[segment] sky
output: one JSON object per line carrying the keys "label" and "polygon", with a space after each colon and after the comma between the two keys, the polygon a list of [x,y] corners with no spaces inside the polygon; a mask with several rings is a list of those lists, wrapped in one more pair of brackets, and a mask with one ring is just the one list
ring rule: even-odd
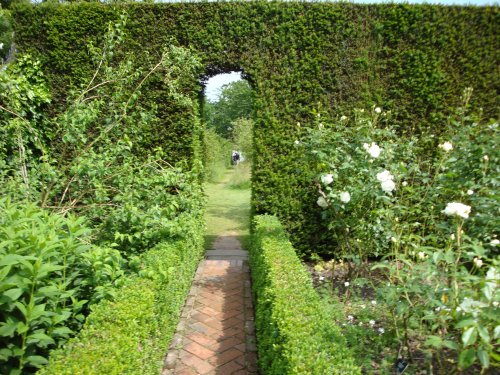
{"label": "sky", "polygon": [[207,82],[205,90],[205,95],[208,100],[213,102],[217,100],[219,96],[221,87],[224,85],[241,79],[241,72],[232,72],[228,73],[220,74],[210,78]]}

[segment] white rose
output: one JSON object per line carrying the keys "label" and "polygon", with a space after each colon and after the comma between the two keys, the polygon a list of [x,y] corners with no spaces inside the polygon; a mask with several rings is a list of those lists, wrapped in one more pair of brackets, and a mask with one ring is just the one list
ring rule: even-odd
{"label": "white rose", "polygon": [[333,181],[333,175],[331,174],[327,174],[322,176],[321,177],[321,181],[324,185],[328,185],[332,183]]}
{"label": "white rose", "polygon": [[376,177],[378,181],[382,182],[390,180],[393,180],[393,176],[391,174],[388,170],[385,170],[377,174]]}
{"label": "white rose", "polygon": [[323,208],[327,208],[328,207],[328,203],[324,197],[322,196],[320,196],[317,201],[318,206],[319,206]]}
{"label": "white rose", "polygon": [[389,193],[393,191],[393,189],[394,191],[396,186],[393,180],[386,180],[388,181],[384,181],[381,183],[381,187],[384,192]]}
{"label": "white rose", "polygon": [[340,200],[344,203],[348,203],[350,201],[351,197],[349,192],[345,191],[340,193]]}
{"label": "white rose", "polygon": [[452,150],[453,148],[453,146],[451,142],[447,141],[442,144],[438,145],[438,147],[442,149],[446,152],[448,152]]}
{"label": "white rose", "polygon": [[363,146],[368,153],[369,153],[372,158],[377,158],[379,157],[382,150],[376,143],[372,143],[371,145],[364,144]]}
{"label": "white rose", "polygon": [[445,208],[442,212],[447,215],[450,216],[455,216],[453,215],[459,216],[463,218],[468,218],[471,211],[471,207],[467,205],[457,202],[449,202]]}

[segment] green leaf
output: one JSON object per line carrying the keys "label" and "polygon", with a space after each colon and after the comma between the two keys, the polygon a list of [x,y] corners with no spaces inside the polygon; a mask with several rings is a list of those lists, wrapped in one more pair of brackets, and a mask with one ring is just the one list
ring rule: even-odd
{"label": "green leaf", "polygon": [[52,335],[54,336],[67,337],[72,334],[73,334],[73,332],[70,328],[66,327],[58,327],[52,331]]}
{"label": "green leaf", "polygon": [[63,269],[64,267],[62,266],[50,264],[42,264],[38,270],[36,278],[38,279],[42,279],[43,278],[49,274],[55,271],[57,271]]}
{"label": "green leaf", "polygon": [[11,265],[7,266],[4,266],[0,271],[0,281],[5,279],[8,275],[12,267]]}
{"label": "green leaf", "polygon": [[17,300],[23,293],[23,290],[19,288],[13,288],[15,289],[11,289],[4,292],[3,295],[8,297],[9,298],[13,301]]}
{"label": "green leaf", "polygon": [[466,319],[459,322],[455,325],[455,329],[456,327],[457,329],[466,327],[471,326],[475,324],[475,320],[471,319]]}
{"label": "green leaf", "polygon": [[489,302],[490,301],[491,301],[493,297],[494,285],[491,284],[493,283],[486,283],[484,287],[482,289],[483,294]]}
{"label": "green leaf", "polygon": [[20,255],[16,254],[8,254],[4,256],[3,256],[1,260],[0,261],[0,266],[10,266],[18,264],[24,257]]}
{"label": "green leaf", "polygon": [[459,366],[462,370],[466,369],[472,365],[475,362],[476,358],[476,354],[474,349],[473,348],[469,348],[460,353],[459,358]]}
{"label": "green leaf", "polygon": [[462,341],[464,346],[466,347],[471,345],[475,343],[477,338],[477,331],[476,327],[470,327],[463,332],[462,337]]}
{"label": "green leaf", "polygon": [[450,340],[444,340],[443,343],[444,346],[448,348],[453,350],[457,350],[459,349],[459,345],[455,342]]}
{"label": "green leaf", "polygon": [[429,335],[426,341],[425,340],[425,345],[434,347],[435,348],[441,348],[443,345],[443,341],[441,337],[432,335],[430,337]]}
{"label": "green leaf", "polygon": [[51,337],[46,334],[42,332],[39,332],[32,334],[27,337],[27,342],[30,343],[40,343],[44,345],[45,346],[50,344],[54,344],[55,342]]}
{"label": "green leaf", "polygon": [[36,305],[31,312],[30,316],[30,320],[37,320],[38,318],[46,313],[45,310],[45,304],[39,304],[41,305]]}
{"label": "green leaf", "polygon": [[30,356],[26,357],[26,361],[32,365],[39,368],[47,364],[48,362],[49,361],[45,358],[41,356],[33,355],[35,356]]}
{"label": "green leaf", "polygon": [[500,325],[497,325],[494,329],[494,339],[499,339],[500,337]]}
{"label": "green leaf", "polygon": [[11,337],[15,332],[17,328],[17,321],[12,321],[4,323],[3,324],[0,328],[0,336],[5,337]]}
{"label": "green leaf", "polygon": [[483,326],[479,326],[477,327],[479,335],[483,341],[484,342],[488,344],[490,343],[490,336],[488,330]]}
{"label": "green leaf", "polygon": [[481,347],[479,347],[478,350],[477,355],[481,364],[484,368],[488,368],[490,364],[490,361],[488,352],[486,351]]}
{"label": "green leaf", "polygon": [[16,329],[18,333],[22,335],[23,334],[29,330],[29,325],[25,324],[25,323],[20,321],[20,322],[17,323],[17,325]]}
{"label": "green leaf", "polygon": [[22,314],[26,317],[28,316],[28,313],[25,305],[18,301],[19,302],[15,302],[14,304]]}
{"label": "green leaf", "polygon": [[2,349],[0,349],[0,361],[6,361],[11,357],[12,353],[10,349],[4,348]]}

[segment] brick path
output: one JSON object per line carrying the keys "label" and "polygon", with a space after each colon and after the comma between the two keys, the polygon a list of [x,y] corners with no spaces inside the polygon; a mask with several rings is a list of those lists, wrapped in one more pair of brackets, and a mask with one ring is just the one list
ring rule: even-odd
{"label": "brick path", "polygon": [[246,251],[242,250],[240,243],[234,236],[218,237],[213,246],[215,250],[208,250],[196,273],[194,281],[182,313],[182,317],[164,363],[162,375],[178,375],[201,374],[213,375],[248,374],[257,374],[254,321],[249,270]]}

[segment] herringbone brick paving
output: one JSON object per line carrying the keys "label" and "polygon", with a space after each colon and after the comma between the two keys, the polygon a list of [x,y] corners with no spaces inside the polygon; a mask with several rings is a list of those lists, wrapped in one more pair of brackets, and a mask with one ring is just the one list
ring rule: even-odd
{"label": "herringbone brick paving", "polygon": [[196,273],[194,281],[182,313],[182,317],[166,358],[162,375],[180,375],[199,374],[206,375],[257,374],[257,364],[253,308],[251,296],[250,274],[246,254],[241,248],[239,241],[234,236],[218,237],[213,246],[215,250],[207,251],[206,258],[200,265]]}

